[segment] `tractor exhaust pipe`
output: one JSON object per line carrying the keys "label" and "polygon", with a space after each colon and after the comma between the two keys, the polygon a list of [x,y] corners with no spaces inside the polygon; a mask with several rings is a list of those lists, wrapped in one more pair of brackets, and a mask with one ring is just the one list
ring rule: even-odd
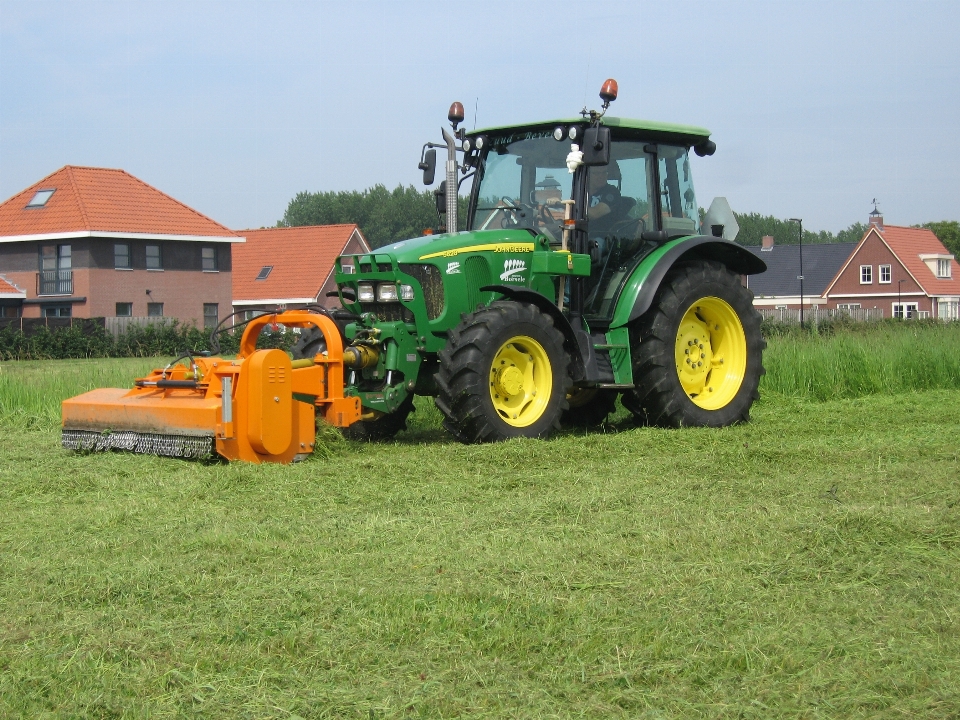
{"label": "tractor exhaust pipe", "polygon": [[458,166],[456,154],[457,150],[457,140],[463,137],[462,133],[458,132],[458,124],[464,120],[464,110],[461,102],[454,102],[448,112],[448,120],[452,123],[453,134],[448,133],[445,129],[441,129],[447,148],[446,177],[446,224],[448,233],[456,233],[458,229],[458,189],[457,172]]}

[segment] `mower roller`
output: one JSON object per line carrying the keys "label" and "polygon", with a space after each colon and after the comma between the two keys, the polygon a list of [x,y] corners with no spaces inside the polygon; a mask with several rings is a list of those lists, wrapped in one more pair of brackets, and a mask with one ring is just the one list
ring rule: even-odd
{"label": "mower roller", "polygon": [[[358,397],[344,397],[344,352],[340,332],[335,323],[325,315],[299,310],[259,316],[246,325],[235,361],[216,357],[186,356],[186,363],[174,363],[134,382],[134,389],[100,388],[62,402],[62,444],[67,449],[92,451],[112,449],[196,459],[219,455],[229,460],[288,463],[303,459],[313,451],[315,440],[315,417],[342,428],[359,421],[362,409]],[[277,323],[296,328],[315,328],[324,336],[324,351],[312,357],[292,360],[286,352],[276,349],[256,350],[256,339],[265,325]]]}

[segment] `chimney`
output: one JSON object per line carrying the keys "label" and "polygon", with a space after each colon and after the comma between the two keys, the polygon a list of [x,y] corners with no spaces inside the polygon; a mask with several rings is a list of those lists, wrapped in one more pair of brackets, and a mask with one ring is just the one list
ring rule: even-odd
{"label": "chimney", "polygon": [[877,207],[876,198],[873,202],[875,208],[870,213],[868,217],[868,229],[875,226],[879,232],[883,232],[884,228],[883,217]]}
{"label": "chimney", "polygon": [[770,235],[762,236],[761,245],[761,251],[772,251],[774,246],[774,237]]}

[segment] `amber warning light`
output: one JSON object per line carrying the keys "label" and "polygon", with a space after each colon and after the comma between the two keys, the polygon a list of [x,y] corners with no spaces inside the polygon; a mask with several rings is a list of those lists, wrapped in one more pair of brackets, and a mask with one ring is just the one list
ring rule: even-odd
{"label": "amber warning light", "polygon": [[600,96],[604,103],[604,109],[609,105],[609,103],[617,99],[618,91],[618,85],[615,79],[610,78],[605,81],[602,86],[600,92]]}

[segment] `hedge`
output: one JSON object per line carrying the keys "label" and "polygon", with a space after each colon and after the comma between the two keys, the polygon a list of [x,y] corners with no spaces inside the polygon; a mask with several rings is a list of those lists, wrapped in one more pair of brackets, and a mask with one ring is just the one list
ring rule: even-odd
{"label": "hedge", "polygon": [[[0,361],[90,358],[175,356],[187,351],[198,353],[215,350],[211,345],[209,332],[201,330],[190,324],[182,324],[176,321],[159,325],[132,326],[116,337],[106,330],[102,319],[64,319],[57,323],[18,324],[6,323],[0,324]],[[258,338],[257,348],[290,349],[300,336],[292,332],[268,329]],[[241,332],[222,332],[218,334],[219,344],[218,354],[233,355],[238,351]]]}

